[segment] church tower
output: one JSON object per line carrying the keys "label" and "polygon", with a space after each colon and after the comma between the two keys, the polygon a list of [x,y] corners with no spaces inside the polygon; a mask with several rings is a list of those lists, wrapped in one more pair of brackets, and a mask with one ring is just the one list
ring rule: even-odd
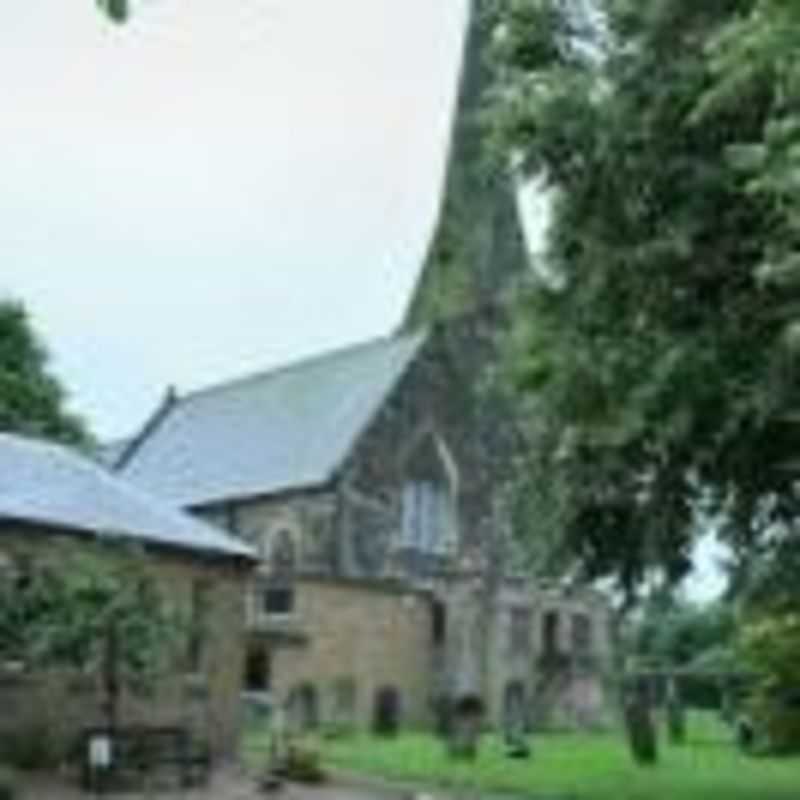
{"label": "church tower", "polygon": [[492,71],[487,54],[491,33],[486,0],[469,0],[469,14],[463,52],[460,81],[438,222],[404,319],[404,328],[414,328],[496,304],[515,277],[523,275],[527,263],[526,250],[516,202],[515,186],[510,170],[498,166],[501,161],[490,153],[480,119],[481,108],[492,82]]}

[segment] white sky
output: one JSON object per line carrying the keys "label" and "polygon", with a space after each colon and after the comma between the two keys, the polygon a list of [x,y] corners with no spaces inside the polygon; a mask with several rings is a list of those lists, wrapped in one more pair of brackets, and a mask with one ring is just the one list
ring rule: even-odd
{"label": "white sky", "polygon": [[391,330],[400,318],[431,232],[442,176],[465,19],[466,0],[143,0],[132,22],[120,30],[97,15],[93,0],[3,0],[0,24],[0,148],[4,170],[0,184],[0,293],[23,299],[53,354],[55,368],[73,393],[73,402],[103,438],[128,433],[143,421],[170,382],[184,390]]}
{"label": "white sky", "polygon": [[[131,433],[149,414],[170,382],[185,390],[389,331],[399,322],[425,251],[437,209],[461,50],[467,0],[143,0],[131,23],[119,29],[102,20],[91,0],[0,0],[0,154],[0,293],[24,300],[52,353],[56,371],[72,392],[74,404],[103,439]],[[533,191],[522,199],[535,242],[547,210]],[[700,548],[700,594],[713,593],[714,550]]]}

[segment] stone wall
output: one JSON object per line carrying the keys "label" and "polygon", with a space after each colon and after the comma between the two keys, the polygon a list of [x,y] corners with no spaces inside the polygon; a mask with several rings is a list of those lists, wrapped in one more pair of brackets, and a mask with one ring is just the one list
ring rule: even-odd
{"label": "stone wall", "polygon": [[287,531],[295,543],[298,569],[316,574],[336,574],[343,556],[338,521],[339,502],[335,489],[323,489],[314,491],[297,491],[271,497],[240,500],[195,510],[197,516],[234,534],[254,546],[265,563],[270,560],[273,542],[281,532]]}
{"label": "stone wall", "polygon": [[524,447],[510,402],[490,375],[497,361],[494,318],[475,313],[433,328],[420,354],[373,421],[344,467],[339,478],[343,500],[342,518],[344,531],[352,538],[347,550],[352,557],[346,568],[352,574],[418,577],[415,563],[408,553],[397,552],[402,521],[402,492],[408,473],[408,461],[431,440],[439,448],[455,506],[456,544],[445,563],[429,560],[422,567],[437,571],[453,567],[465,555],[501,566],[504,526],[499,518],[498,499],[504,485],[511,479],[515,456]]}
{"label": "stone wall", "polygon": [[[605,687],[612,667],[611,612],[607,600],[599,593],[587,589],[570,591],[547,589],[521,580],[508,582],[499,593],[494,608],[494,623],[488,643],[489,657],[496,666],[489,673],[487,695],[491,721],[500,726],[507,710],[506,699],[510,685],[515,684],[524,690],[527,717],[530,724],[537,727],[603,727],[610,721],[611,700]],[[514,613],[529,623],[527,646],[520,646],[519,633],[512,630]],[[547,630],[550,615],[558,621],[555,632]]]}
{"label": "stone wall", "polygon": [[[515,425],[510,399],[503,395],[493,372],[497,356],[494,319],[482,313],[463,317],[433,329],[417,358],[386,401],[331,484],[316,490],[292,492],[270,498],[246,500],[203,510],[201,515],[253,543],[265,557],[261,575],[267,583],[274,578],[271,549],[278,533],[288,533],[295,547],[295,577],[336,576],[341,585],[400,584],[426,590],[445,612],[447,630],[429,657],[430,641],[426,635],[420,644],[430,679],[425,691],[414,693],[431,698],[477,692],[485,699],[492,722],[501,722],[505,689],[512,680],[522,681],[530,695],[547,693],[547,717],[572,723],[582,716],[573,710],[601,693],[600,672],[590,679],[586,668],[581,672],[582,688],[578,691],[577,674],[565,668],[559,681],[545,684],[537,671],[539,654],[534,645],[528,654],[509,654],[507,646],[509,609],[517,605],[531,608],[531,642],[539,642],[544,615],[549,606],[555,606],[565,621],[559,634],[567,637],[571,611],[590,609],[598,649],[608,652],[607,626],[594,620],[604,606],[577,594],[566,596],[507,578],[511,561],[509,516],[499,501],[513,476],[514,460],[524,441]],[[452,494],[454,535],[447,548],[435,554],[409,551],[402,541],[404,489],[409,476],[409,464],[420,459],[440,462],[423,468],[439,469]],[[314,611],[302,631],[292,628],[271,662],[272,685],[283,689],[299,673],[331,680],[349,673],[359,626],[343,638],[350,645],[338,649],[314,642],[329,623],[338,632],[338,603],[319,626]],[[348,611],[342,619],[360,615],[356,604],[370,601],[352,590],[340,596]],[[370,634],[370,642],[386,634],[386,629],[375,628]],[[299,603],[308,591],[308,582],[297,593]],[[365,667],[359,673],[374,685]]]}
{"label": "stone wall", "polygon": [[309,685],[315,688],[321,723],[338,721],[336,687],[346,680],[355,687],[352,719],[358,727],[367,728],[372,723],[377,692],[390,686],[400,693],[403,725],[420,726],[428,722],[431,685],[431,600],[424,594],[386,583],[301,578],[296,581],[296,610],[292,618],[280,623],[273,620],[267,629],[276,635],[282,623],[285,634],[295,633],[295,642],[271,647],[273,697],[280,703],[287,702],[292,691]]}
{"label": "stone wall", "polygon": [[[184,724],[208,741],[217,758],[235,754],[241,722],[240,700],[245,636],[244,606],[249,570],[230,561],[214,561],[157,551],[151,551],[144,555],[145,568],[154,576],[174,607],[188,615],[194,586],[199,582],[208,587],[208,614],[198,670],[191,674],[186,672],[185,648],[182,643],[176,647],[175,668],[162,677],[153,691],[136,694],[124,691],[120,704],[120,718],[123,723]],[[97,681],[84,676],[65,673],[32,674],[5,668],[0,676],[0,738],[8,725],[15,732],[24,726],[35,727],[42,721],[54,734],[54,745],[59,748],[72,739],[82,727],[103,723],[100,691]],[[37,561],[57,562],[59,553],[82,547],[82,537],[31,528],[19,529],[3,526],[0,530],[0,552],[13,561],[23,555]]]}

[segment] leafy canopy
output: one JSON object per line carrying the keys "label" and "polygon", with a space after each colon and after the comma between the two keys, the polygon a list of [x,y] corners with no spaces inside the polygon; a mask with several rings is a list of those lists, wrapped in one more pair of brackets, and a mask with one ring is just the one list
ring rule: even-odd
{"label": "leafy canopy", "polygon": [[148,687],[170,665],[181,642],[186,625],[164,595],[159,583],[139,553],[118,547],[104,548],[83,542],[78,546],[53,546],[46,556],[38,560],[8,557],[0,570],[0,662],[17,662],[33,669],[68,668],[103,678],[113,719],[118,689],[123,685],[134,689]]}
{"label": "leafy canopy", "polygon": [[24,309],[19,303],[0,300],[0,431],[11,432],[50,439],[73,445],[86,445],[90,438],[82,420],[66,409],[66,394],[61,385],[48,369],[48,354],[35,333]]}
{"label": "leafy canopy", "polygon": [[515,358],[523,391],[532,398],[537,440],[532,469],[542,526],[561,530],[563,547],[578,558],[588,576],[613,575],[629,594],[655,571],[672,581],[687,573],[699,518],[725,520],[719,531],[740,554],[765,541],[776,519],[792,519],[798,506],[788,465],[798,447],[797,429],[786,421],[796,399],[798,338],[790,310],[794,289],[761,279],[778,231],[788,225],[775,199],[752,189],[763,173],[742,174],[742,143],[762,142],[781,111],[780,90],[771,71],[753,70],[732,92],[718,88],[729,73],[727,44],[738,21],[775,4],[741,0],[657,0],[599,0],[593,4],[564,0],[498,0],[494,9],[497,32],[493,51],[505,78],[496,91],[491,116],[498,147],[516,153],[522,170],[545,181],[554,200],[545,276],[521,303]]}

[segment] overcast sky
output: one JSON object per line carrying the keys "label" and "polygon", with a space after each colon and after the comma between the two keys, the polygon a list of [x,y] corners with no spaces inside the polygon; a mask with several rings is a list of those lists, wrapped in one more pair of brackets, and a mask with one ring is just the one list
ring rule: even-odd
{"label": "overcast sky", "polygon": [[[152,410],[169,383],[184,391],[315,352],[390,332],[400,320],[431,233],[443,173],[466,14],[466,0],[143,0],[131,24],[117,29],[96,14],[93,0],[3,2],[0,24],[0,149],[0,293],[24,300],[53,354],[56,371],[73,393],[73,403],[103,439],[131,433]],[[708,566],[716,554],[704,548],[700,561]]]}
{"label": "overcast sky", "polygon": [[125,435],[142,422],[170,382],[185,390],[392,330],[400,318],[430,236],[442,175],[465,21],[466,0],[142,0],[132,23],[121,29],[108,24],[95,12],[93,0],[29,0],[3,4],[0,28],[0,154],[0,293],[23,299],[53,354],[55,368],[73,393],[73,401],[101,437]]}

